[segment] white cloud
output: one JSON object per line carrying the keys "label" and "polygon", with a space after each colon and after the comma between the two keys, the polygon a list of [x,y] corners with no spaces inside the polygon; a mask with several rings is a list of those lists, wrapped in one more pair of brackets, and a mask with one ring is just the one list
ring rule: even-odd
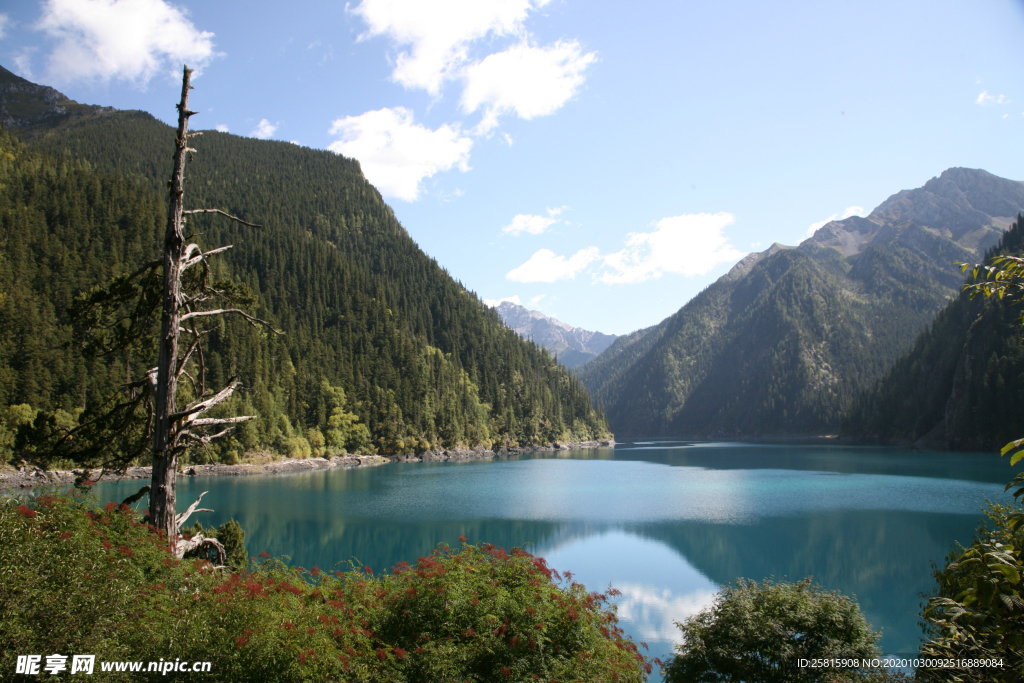
{"label": "white cloud", "polygon": [[175,73],[184,62],[199,70],[214,57],[213,33],[198,30],[187,17],[187,11],[160,0],[46,0],[38,27],[58,42],[49,58],[49,77],[55,82],[67,82],[80,79],[97,79],[105,82],[113,79],[129,81],[143,86],[158,72]]}
{"label": "white cloud", "polygon": [[470,60],[469,51],[470,44],[491,35],[498,36],[522,34],[524,30],[522,24],[530,11],[545,4],[549,0],[363,0],[354,11],[364,19],[370,29],[363,37],[387,35],[402,49],[394,60],[392,79],[408,88],[423,88],[433,95],[439,94],[443,81],[458,77],[462,67]]}
{"label": "white cloud", "polygon": [[806,233],[806,237],[811,237],[819,229],[828,223],[837,220],[845,219],[854,216],[858,216],[862,217],[866,215],[866,211],[863,207],[857,206],[849,206],[841,215],[833,214],[826,219],[811,224]]}
{"label": "white cloud", "polygon": [[529,234],[536,235],[542,234],[552,225],[560,221],[555,218],[551,218],[538,215],[524,214],[517,214],[509,225],[503,226],[502,233],[518,236],[525,232]]}
{"label": "white cloud", "polygon": [[549,283],[564,279],[572,279],[587,266],[600,258],[599,251],[596,245],[579,250],[569,258],[556,254],[548,249],[540,249],[531,256],[529,260],[506,274],[506,279],[521,282],[542,282]]}
{"label": "white cloud", "polygon": [[224,124],[219,124],[215,126],[215,130],[219,132],[225,133],[229,132],[228,126]]}
{"label": "white cloud", "polygon": [[732,214],[721,212],[714,214],[690,214],[664,218],[656,223],[656,229],[649,233],[630,233],[626,241],[627,247],[620,251],[603,257],[604,264],[608,269],[599,276],[599,280],[608,284],[632,284],[658,278],[664,273],[673,273],[688,276],[703,275],[719,264],[735,261],[745,255],[733,247],[722,233],[722,229],[736,221]]}
{"label": "white cloud", "polygon": [[510,302],[518,305],[522,305],[518,295],[513,295],[513,296],[496,299],[488,299],[486,298],[482,300],[485,305],[494,308],[504,302]]}
{"label": "white cloud", "polygon": [[485,112],[477,131],[486,133],[496,126],[498,115],[512,113],[526,120],[553,113],[574,96],[584,81],[583,71],[596,60],[596,53],[583,53],[578,41],[560,41],[547,47],[533,47],[523,41],[507,50],[489,55],[484,59],[465,68],[466,86],[461,97],[461,108],[468,114],[482,108]]}
{"label": "white cloud", "polygon": [[32,46],[27,46],[18,51],[14,56],[14,60],[15,70],[17,74],[26,79],[32,81],[36,80],[33,73],[32,66],[32,55],[36,52],[36,48]]}
{"label": "white cloud", "polygon": [[549,216],[556,217],[570,207],[564,205],[563,206],[551,208],[551,207],[545,208]]}
{"label": "white cloud", "polygon": [[984,106],[995,104],[1003,104],[1011,102],[1002,94],[994,96],[990,94],[984,89],[979,95],[975,101],[976,104]]}
{"label": "white cloud", "polygon": [[[584,82],[584,71],[596,58],[596,53],[585,53],[576,40],[559,41],[547,46],[531,46],[524,22],[531,13],[551,0],[363,0],[354,11],[366,22],[368,29],[360,38],[388,36],[400,50],[393,60],[392,80],[408,88],[420,88],[437,97],[446,81],[461,80],[465,82],[460,108],[466,113],[483,112],[482,119],[474,131],[485,135],[496,127],[499,115],[511,113],[525,119],[552,114],[575,95]],[[515,44],[481,58],[473,54],[474,44],[512,35]],[[504,140],[511,146],[511,137]]]}
{"label": "white cloud", "polygon": [[527,303],[527,307],[532,308],[537,308],[540,304],[547,296],[546,294],[541,294],[531,298]]}
{"label": "white cloud", "polygon": [[462,172],[469,171],[469,156],[473,141],[462,135],[459,127],[446,124],[432,130],[414,122],[413,112],[401,107],[376,110],[335,120],[332,124],[329,133],[342,137],[328,146],[329,150],[359,159],[364,174],[384,195],[397,197],[407,201],[414,201],[419,197],[421,181],[440,171],[446,171],[457,165]]}
{"label": "white cloud", "polygon": [[7,28],[12,24],[7,14],[3,13],[0,13],[0,39],[3,39],[5,37]]}
{"label": "white cloud", "polygon": [[827,218],[827,219],[813,223],[809,227],[806,233],[806,237],[811,237],[816,231],[825,225],[837,219],[839,215],[833,214]]}
{"label": "white cloud", "polygon": [[250,136],[261,139],[269,139],[276,131],[278,126],[270,123],[267,119],[263,118],[256,127],[250,132]]}
{"label": "white cloud", "polygon": [[513,140],[511,136],[507,133],[503,133],[503,136],[506,143],[509,147],[513,146]]}
{"label": "white cloud", "polygon": [[649,586],[628,583],[615,586],[622,594],[615,600],[619,619],[630,623],[638,636],[638,640],[654,641],[659,640],[677,642],[681,635],[676,623],[700,612],[713,604],[717,594],[710,590],[699,590],[689,594],[676,595],[669,589],[658,590]]}

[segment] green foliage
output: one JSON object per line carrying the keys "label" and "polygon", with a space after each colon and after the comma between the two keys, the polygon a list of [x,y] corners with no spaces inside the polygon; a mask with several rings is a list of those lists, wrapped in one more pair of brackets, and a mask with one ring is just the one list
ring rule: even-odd
{"label": "green foliage", "polygon": [[[208,244],[234,244],[214,265],[213,280],[235,283],[234,294],[252,294],[251,312],[286,333],[277,338],[234,318],[218,323],[208,340],[206,359],[210,386],[221,386],[236,375],[249,390],[219,407],[213,417],[254,413],[260,418],[237,429],[234,443],[221,442],[188,454],[191,462],[230,461],[258,448],[301,457],[335,448],[358,452],[404,453],[428,447],[495,446],[607,437],[607,424],[577,380],[542,350],[504,327],[496,315],[418,248],[353,161],[325,151],[207,132],[196,145],[202,149],[189,169],[189,199],[196,207],[216,206],[266,226],[256,230],[210,216],[193,216],[188,223]],[[127,277],[157,255],[166,214],[163,200],[174,131],[146,114],[122,111],[103,118],[74,119],[33,140],[30,151],[6,133],[0,133],[0,330],[0,407],[26,404],[49,415],[79,411],[83,425],[124,399],[124,377],[154,363],[150,345],[125,343],[139,332],[123,321],[124,306],[102,304],[98,295],[115,291],[124,305],[146,288],[143,279]],[[321,391],[324,383],[344,391],[345,403],[332,428],[332,394]],[[106,446],[120,454],[135,452],[139,438]],[[326,443],[331,429],[342,441]],[[292,429],[281,430],[284,416]]]}
{"label": "green foliage", "polygon": [[249,558],[245,548],[245,532],[238,522],[232,519],[216,528],[204,528],[200,522],[196,521],[194,525],[182,531],[190,536],[194,536],[201,533],[204,537],[217,539],[224,546],[227,557],[227,565],[235,571],[242,571],[248,566]]}
{"label": "green foliage", "polygon": [[1023,510],[1017,505],[992,505],[985,511],[990,523],[981,525],[969,547],[956,546],[951,552],[944,567],[934,572],[937,584],[936,595],[930,599],[924,616],[929,639],[921,646],[921,656],[964,661],[1000,659],[1003,665],[997,668],[970,666],[938,670],[919,670],[918,677],[924,680],[949,681],[956,683],[983,680],[1006,683],[1024,680],[1024,534],[1024,526],[1019,525]]}
{"label": "green foliage", "polygon": [[134,512],[118,510],[113,503],[101,510],[62,496],[42,496],[30,507],[11,499],[0,500],[0,671],[13,672],[15,654],[40,653],[102,653],[111,659],[131,658],[132,647],[119,634],[128,629],[138,629],[136,616],[144,587],[159,580],[176,587],[187,584],[186,567],[169,562],[169,555],[159,538],[137,523]]}
{"label": "green foliage", "polygon": [[[29,506],[7,499],[0,506],[0,670],[12,671],[18,653],[95,653],[98,661],[211,660],[210,681],[379,681],[384,682],[527,681],[531,680],[643,682],[651,666],[619,629],[603,595],[593,594],[547,567],[543,560],[517,549],[509,553],[493,546],[463,543],[459,550],[442,546],[413,566],[403,564],[376,578],[368,567],[334,573],[296,569],[269,558],[236,573],[216,572],[201,560],[174,561],[157,536],[135,521],[134,511],[111,504],[101,511],[66,497],[46,497]],[[96,680],[115,678],[97,671]]]}
{"label": "green foliage", "polygon": [[[836,592],[825,591],[807,579],[796,584],[767,580],[761,583],[738,579],[734,585],[727,586],[717,595],[713,606],[679,624],[684,641],[664,671],[667,683],[729,682],[760,683],[792,683],[802,681],[826,681],[835,672],[827,668],[799,667],[798,660],[820,658],[857,659],[878,657],[879,651],[875,644],[881,634],[871,630],[856,602]],[[857,681],[868,672],[851,671]]]}
{"label": "green foliage", "polygon": [[17,433],[21,427],[30,425],[35,421],[36,412],[27,404],[9,406],[5,408],[0,408],[0,467],[8,463],[13,459]]}
{"label": "green foliage", "polygon": [[345,410],[346,400],[344,389],[340,387],[332,387],[325,378],[320,387],[325,399],[326,407],[330,412],[327,418],[326,428],[321,436],[316,440],[323,441],[321,445],[329,455],[342,454],[347,450],[358,453],[368,453],[371,441],[371,436],[365,424],[359,423],[358,415]]}

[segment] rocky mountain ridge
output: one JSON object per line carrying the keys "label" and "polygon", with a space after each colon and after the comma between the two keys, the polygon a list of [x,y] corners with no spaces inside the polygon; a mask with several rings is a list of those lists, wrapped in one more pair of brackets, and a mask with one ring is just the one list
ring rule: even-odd
{"label": "rocky mountain ridge", "polygon": [[526,339],[531,339],[558,357],[559,361],[569,368],[578,367],[596,357],[615,341],[617,335],[611,335],[572,326],[542,313],[508,301],[499,303],[495,308],[505,324]]}
{"label": "rocky mountain ridge", "polygon": [[23,137],[30,137],[69,119],[91,115],[99,115],[110,114],[117,110],[113,108],[79,104],[54,88],[33,83],[0,66],[0,125],[20,132]]}
{"label": "rocky mountain ridge", "polygon": [[895,193],[868,215],[830,222],[796,248],[777,244],[762,252],[746,256],[733,269],[660,324],[625,337],[579,371],[581,379],[602,406],[615,433],[656,435],[801,434],[835,434],[843,415],[861,391],[874,383],[907,349],[917,335],[958,290],[963,278],[952,262],[980,259],[1024,205],[1024,184],[979,170],[952,168],[920,188]]}

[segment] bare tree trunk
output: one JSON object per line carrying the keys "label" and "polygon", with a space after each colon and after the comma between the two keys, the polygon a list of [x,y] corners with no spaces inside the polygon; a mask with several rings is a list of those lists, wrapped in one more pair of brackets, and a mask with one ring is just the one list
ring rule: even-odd
{"label": "bare tree trunk", "polygon": [[164,286],[163,290],[161,326],[154,406],[154,436],[152,482],[150,494],[150,522],[173,543],[177,537],[175,488],[177,469],[178,449],[173,441],[179,354],[178,347],[181,319],[182,297],[180,276],[184,242],[183,227],[183,182],[185,159],[188,149],[188,119],[194,112],[188,110],[191,70],[186,66],[183,71],[181,100],[177,107],[179,112],[174,165],[170,188],[170,203],[163,258]]}

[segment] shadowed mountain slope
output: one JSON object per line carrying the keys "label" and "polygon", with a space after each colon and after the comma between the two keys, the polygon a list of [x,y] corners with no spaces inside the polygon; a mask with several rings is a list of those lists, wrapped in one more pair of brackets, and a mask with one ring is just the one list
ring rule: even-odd
{"label": "shadowed mountain slope", "polygon": [[1024,185],[978,170],[952,168],[922,187],[893,195],[868,216],[829,222],[797,248],[774,245],[762,253],[749,255],[673,315],[652,328],[619,339],[606,352],[579,371],[580,377],[602,407],[617,434],[684,435],[824,434],[837,432],[842,417],[857,395],[881,376],[956,292],[962,280],[952,262],[974,259],[996,241],[1024,204]]}
{"label": "shadowed mountain slope", "polygon": [[[973,301],[963,293],[942,310],[928,329],[922,332],[911,348],[878,382],[859,397],[843,421],[841,435],[892,443],[915,443],[923,447],[969,450],[992,450],[1024,435],[1024,414],[1019,407],[1024,404],[1024,341],[1019,319],[1022,310],[1018,304],[996,300],[977,298]],[[1019,254],[1024,250],[1024,224],[1019,220],[1003,237],[995,252]]]}

